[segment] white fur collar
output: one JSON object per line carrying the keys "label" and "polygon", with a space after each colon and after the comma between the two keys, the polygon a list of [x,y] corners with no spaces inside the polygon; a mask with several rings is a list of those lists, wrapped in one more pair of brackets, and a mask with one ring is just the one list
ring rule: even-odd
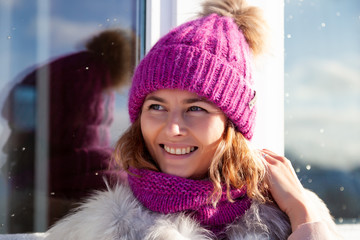
{"label": "white fur collar", "polygon": [[[128,186],[124,185],[120,185],[111,190],[97,193],[87,201],[73,213],[56,223],[48,232],[47,240],[58,240],[62,239],[73,240],[85,239],[90,240],[114,240],[112,239],[135,240],[141,239],[150,240],[163,240],[167,239],[182,240],[188,239],[197,240],[214,239],[216,238],[189,217],[182,214],[173,214],[165,215],[151,212],[143,208],[140,204],[134,197]],[[251,208],[238,220],[227,228],[227,239],[235,240],[246,239],[286,239],[291,230],[286,215],[281,212],[278,208],[267,204],[260,204],[253,202]]]}

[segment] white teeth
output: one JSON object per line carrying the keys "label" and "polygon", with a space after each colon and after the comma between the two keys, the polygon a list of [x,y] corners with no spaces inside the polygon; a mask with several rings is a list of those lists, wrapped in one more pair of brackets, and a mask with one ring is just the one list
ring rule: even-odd
{"label": "white teeth", "polygon": [[164,150],[169,153],[172,154],[178,155],[182,155],[187,154],[195,150],[195,147],[179,148],[171,148],[165,145],[164,146]]}

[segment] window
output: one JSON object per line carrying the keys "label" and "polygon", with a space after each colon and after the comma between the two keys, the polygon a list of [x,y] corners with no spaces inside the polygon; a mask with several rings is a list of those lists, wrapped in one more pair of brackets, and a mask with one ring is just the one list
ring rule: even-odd
{"label": "window", "polygon": [[[355,0],[348,1],[324,0],[276,0],[272,1],[248,0],[250,4],[258,5],[263,8],[274,33],[272,40],[273,51],[267,58],[256,76],[259,107],[256,134],[253,141],[256,146],[268,148],[281,154],[285,143],[285,154],[291,160],[304,185],[318,193],[326,202],[339,223],[359,223],[359,133],[359,85],[359,3]],[[58,217],[68,211],[70,202],[58,197],[62,192],[46,190],[51,182],[45,180],[53,173],[45,171],[49,166],[48,157],[52,147],[45,142],[51,117],[38,109],[50,109],[49,101],[40,101],[48,98],[46,80],[35,87],[30,84],[14,89],[15,84],[19,82],[36,67],[65,55],[80,51],[82,42],[100,31],[115,27],[126,29],[135,34],[137,43],[132,46],[138,61],[158,38],[172,27],[192,18],[197,11],[201,0],[135,0],[85,1],[38,0],[32,2],[16,0],[0,0],[0,104],[2,115],[0,119],[0,217],[0,233],[43,232],[52,221],[52,205],[61,206]],[[129,124],[127,109],[127,90],[116,95],[113,114],[114,120],[110,126],[107,146],[111,146]],[[70,186],[76,182],[69,175],[62,178],[60,183]],[[17,173],[21,174],[20,185],[13,182]],[[99,177],[99,171],[89,169],[93,178]],[[283,36],[285,36],[285,65],[283,51]],[[110,98],[104,97],[104,104],[111,104]],[[10,106],[8,100],[9,92],[13,97]],[[15,167],[20,160],[22,168]],[[14,130],[21,130],[13,135]],[[285,67],[285,82],[283,71]]]}
{"label": "window", "polygon": [[[98,159],[107,159],[111,153],[111,146],[115,140],[128,125],[126,105],[126,90],[114,95],[116,87],[105,85],[101,70],[104,66],[90,57],[76,54],[84,50],[84,43],[94,36],[108,29],[121,28],[137,60],[144,54],[144,33],[145,1],[135,0],[88,1],[84,0],[70,1],[57,0],[51,1],[46,0],[28,1],[0,0],[0,101],[1,111],[0,130],[1,134],[0,143],[0,234],[7,233],[38,232],[45,231],[49,225],[65,214],[73,207],[72,203],[87,195],[90,188],[103,188],[101,172],[106,170],[106,165]],[[86,77],[86,72],[98,67],[103,66]],[[88,61],[89,65],[81,65],[83,61]],[[74,69],[77,63],[81,67]]]}
{"label": "window", "polygon": [[285,0],[285,152],[287,157],[292,160],[295,169],[304,186],[316,192],[324,200],[338,224],[351,223],[360,223],[360,88],[360,5],[358,0],[343,1],[329,0]]}

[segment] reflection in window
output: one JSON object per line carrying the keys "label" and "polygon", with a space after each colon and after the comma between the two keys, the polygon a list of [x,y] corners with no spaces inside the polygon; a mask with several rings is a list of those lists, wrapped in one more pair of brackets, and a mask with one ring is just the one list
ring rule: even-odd
{"label": "reflection in window", "polygon": [[293,161],[294,168],[302,182],[306,187],[315,191],[325,202],[338,223],[360,223],[360,82],[360,5],[358,0],[341,1],[331,0],[285,0],[285,130],[286,156]]}
{"label": "reflection in window", "polygon": [[[1,111],[0,126],[1,137],[0,142],[0,234],[42,231],[69,211],[79,199],[88,196],[91,191],[105,187],[102,176],[109,176],[108,162],[111,155],[113,142],[127,126],[125,97],[126,88],[121,95],[116,93],[127,87],[119,83],[129,79],[129,74],[136,60],[142,54],[143,44],[139,39],[143,39],[144,2],[139,0],[79,1],[40,0],[36,1],[0,1],[0,107]],[[96,36],[102,36],[85,47],[85,43]]]}

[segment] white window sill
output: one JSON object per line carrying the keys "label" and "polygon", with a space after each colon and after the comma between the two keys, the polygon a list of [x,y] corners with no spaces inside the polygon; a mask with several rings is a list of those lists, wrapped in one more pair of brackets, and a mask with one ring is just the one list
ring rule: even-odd
{"label": "white window sill", "polygon": [[[339,231],[344,238],[344,240],[354,240],[359,238],[360,234],[360,224],[340,224],[342,225],[338,225]],[[0,240],[42,240],[46,237],[46,233],[34,233],[30,234],[7,234],[1,235],[0,233]]]}
{"label": "white window sill", "polygon": [[342,225],[337,225],[339,229],[339,231],[345,240],[354,240],[359,239],[360,233],[360,224],[340,224]]}
{"label": "white window sill", "polygon": [[45,233],[32,233],[30,234],[3,234],[5,235],[0,234],[0,240],[41,240],[45,239],[46,235]]}

